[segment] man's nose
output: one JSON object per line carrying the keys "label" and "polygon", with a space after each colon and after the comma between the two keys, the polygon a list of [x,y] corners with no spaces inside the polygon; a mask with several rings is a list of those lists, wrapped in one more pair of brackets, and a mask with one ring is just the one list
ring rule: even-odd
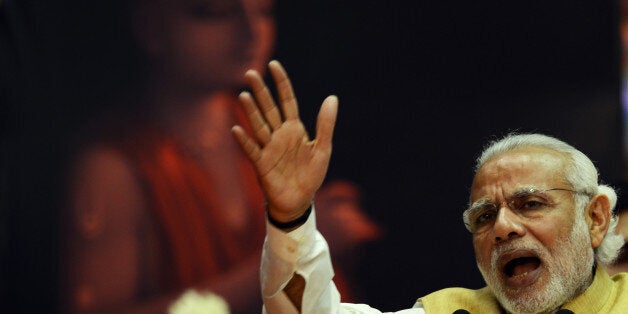
{"label": "man's nose", "polygon": [[519,216],[510,209],[508,205],[502,204],[500,209],[498,211],[496,219],[493,228],[495,242],[499,242],[507,240],[516,237],[522,237],[525,233],[525,229],[521,223]]}

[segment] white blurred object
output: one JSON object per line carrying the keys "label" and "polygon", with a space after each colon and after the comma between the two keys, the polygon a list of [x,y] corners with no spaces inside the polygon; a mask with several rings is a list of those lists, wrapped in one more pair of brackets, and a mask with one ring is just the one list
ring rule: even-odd
{"label": "white blurred object", "polygon": [[187,290],[184,294],[175,301],[170,307],[168,311],[169,314],[229,314],[229,307],[226,301],[219,296],[210,292],[199,292],[195,290]]}

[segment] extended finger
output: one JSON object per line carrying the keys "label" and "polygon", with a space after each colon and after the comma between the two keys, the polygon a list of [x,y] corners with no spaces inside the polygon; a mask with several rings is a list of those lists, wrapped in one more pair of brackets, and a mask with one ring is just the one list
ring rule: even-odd
{"label": "extended finger", "polygon": [[294,119],[298,119],[299,117],[297,101],[290,81],[286,71],[280,63],[280,62],[274,60],[269,63],[269,68],[274,80],[285,120]]}
{"label": "extended finger", "polygon": [[242,92],[239,96],[239,99],[242,107],[245,112],[248,121],[254,136],[261,145],[264,146],[270,141],[271,135],[271,130],[269,126],[260,112],[255,102],[250,93],[246,92]]}
{"label": "extended finger", "polygon": [[246,72],[245,77],[254,94],[260,109],[268,124],[273,131],[279,128],[282,122],[281,114],[278,109],[274,101],[270,91],[257,71],[251,70]]}
{"label": "extended finger", "polygon": [[240,146],[246,155],[256,168],[256,170],[258,166],[258,162],[261,157],[261,150],[259,146],[249,137],[241,126],[236,125],[231,129],[232,133],[235,137]]}
{"label": "extended finger", "polygon": [[322,149],[331,149],[333,133],[337,117],[338,107],[338,98],[332,95],[327,97],[323,102],[317,118],[316,133],[316,137],[317,145]]}

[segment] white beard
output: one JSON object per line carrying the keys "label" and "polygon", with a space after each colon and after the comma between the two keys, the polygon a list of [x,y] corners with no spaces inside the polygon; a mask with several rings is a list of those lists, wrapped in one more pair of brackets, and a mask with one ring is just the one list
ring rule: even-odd
{"label": "white beard", "polygon": [[[525,243],[516,239],[499,246],[493,251],[490,269],[484,269],[478,262],[478,267],[488,285],[504,308],[510,313],[532,313],[551,312],[584,291],[588,286],[594,262],[593,252],[586,222],[583,216],[577,214],[571,234],[557,240],[555,251],[550,251],[546,248],[536,243]],[[517,289],[506,287],[499,277],[500,270],[497,261],[499,256],[508,251],[525,248],[535,252],[542,262],[543,272],[549,274],[549,278],[540,277],[533,285]]]}

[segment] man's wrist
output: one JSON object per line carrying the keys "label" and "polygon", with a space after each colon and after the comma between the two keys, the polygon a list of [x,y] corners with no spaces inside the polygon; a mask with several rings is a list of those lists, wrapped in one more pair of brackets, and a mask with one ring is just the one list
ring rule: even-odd
{"label": "man's wrist", "polygon": [[304,213],[299,217],[293,220],[286,222],[282,222],[277,220],[272,217],[270,213],[267,208],[267,218],[271,225],[277,228],[285,231],[289,231],[294,229],[302,225],[306,222],[310,215],[312,210],[312,205],[310,205]]}

